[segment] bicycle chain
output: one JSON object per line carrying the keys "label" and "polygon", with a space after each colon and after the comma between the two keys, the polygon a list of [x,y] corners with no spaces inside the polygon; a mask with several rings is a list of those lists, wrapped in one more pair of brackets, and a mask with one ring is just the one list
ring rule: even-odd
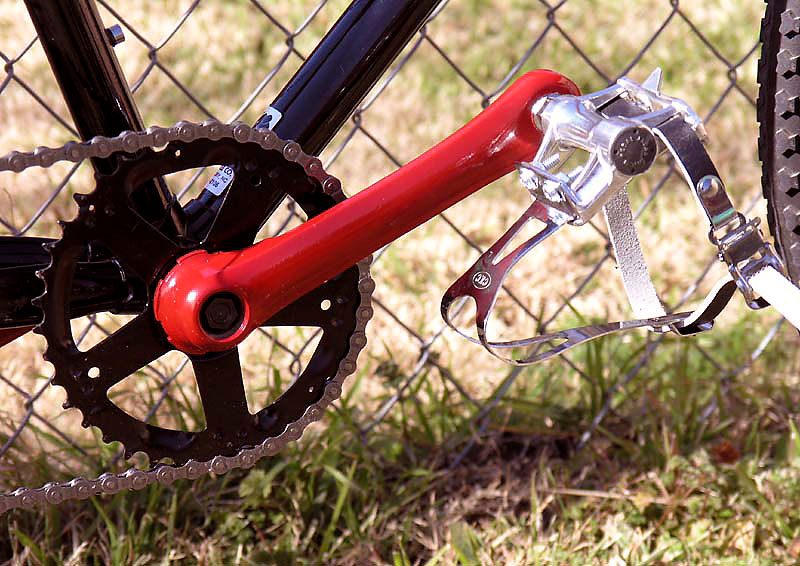
{"label": "bicycle chain", "polygon": [[[94,495],[111,495],[126,489],[140,490],[154,483],[168,485],[179,479],[192,480],[209,473],[220,475],[237,468],[249,468],[262,458],[276,454],[288,443],[299,439],[307,426],[320,419],[328,405],[341,396],[343,380],[355,371],[357,356],[366,344],[365,326],[372,316],[371,296],[375,285],[369,274],[371,255],[358,263],[360,302],[356,310],[356,326],[349,340],[350,347],[338,365],[337,373],[326,385],[324,394],[320,400],[307,407],[302,417],[288,425],[280,435],[267,439],[256,447],[242,449],[234,456],[218,455],[207,461],[190,460],[182,465],[157,464],[148,470],[132,468],[120,473],[105,473],[93,479],[75,478],[68,482],[51,482],[39,488],[22,487],[8,494],[0,494],[0,514],[15,508],[31,508],[37,505],[56,504],[69,500],[85,499]],[[300,163],[307,175],[319,182],[325,193],[338,202],[345,198],[339,180],[325,172],[319,159],[306,155],[295,141],[285,142],[269,130],[257,130],[241,122],[225,124],[211,119],[199,124],[182,121],[169,128],[154,126],[143,132],[124,132],[113,138],[99,136],[85,142],[69,142],[59,148],[40,147],[31,152],[12,152],[0,158],[0,170],[19,173],[33,166],[48,167],[59,161],[79,162],[91,158],[105,158],[117,152],[133,153],[145,148],[161,147],[173,141],[189,142],[203,137],[213,141],[228,137],[242,143],[257,142],[262,148],[280,151],[286,161]]]}

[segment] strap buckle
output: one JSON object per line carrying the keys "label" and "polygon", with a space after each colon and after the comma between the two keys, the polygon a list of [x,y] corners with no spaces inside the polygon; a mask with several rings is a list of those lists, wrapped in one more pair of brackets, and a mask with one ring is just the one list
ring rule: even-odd
{"label": "strap buckle", "polygon": [[749,220],[740,213],[735,214],[736,227],[729,228],[722,236],[716,236],[719,229],[711,228],[708,235],[710,242],[717,246],[719,258],[727,265],[731,276],[737,287],[743,295],[748,306],[752,309],[760,309],[770,305],[764,298],[758,296],[749,282],[754,275],[766,267],[772,267],[786,277],[786,268],[780,257],[774,253],[771,245],[763,239],[763,234],[759,228],[760,219],[756,218]]}

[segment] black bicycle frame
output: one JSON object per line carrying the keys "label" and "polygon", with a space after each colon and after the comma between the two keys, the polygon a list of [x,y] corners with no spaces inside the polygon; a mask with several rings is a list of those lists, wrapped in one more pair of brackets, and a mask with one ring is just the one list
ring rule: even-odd
{"label": "black bicycle frame", "polygon": [[[270,106],[282,113],[282,119],[272,128],[281,138],[296,140],[308,154],[318,154],[329,142],[395,58],[433,11],[440,0],[354,0]],[[114,136],[125,130],[142,130],[144,126],[93,0],[24,0],[80,136],[84,141],[96,136]],[[0,329],[38,324],[42,315],[29,301],[42,293],[42,284],[34,272],[47,265],[50,256],[41,248],[42,238],[5,237],[0,242]],[[106,258],[87,258],[76,270],[74,284],[82,287],[82,304],[70,305],[70,316],[79,316],[102,310],[138,310],[146,297],[129,297],[131,289],[120,280],[117,267]],[[184,209],[177,205],[162,179],[155,179],[137,192],[137,209],[169,235],[185,236],[193,211],[215,211],[221,199],[206,190]],[[285,195],[274,195],[266,206],[270,214],[278,207]],[[113,165],[94,159],[91,164],[99,173]],[[260,128],[268,124],[266,113],[255,125]],[[27,300],[21,301],[20,290],[27,294]]]}

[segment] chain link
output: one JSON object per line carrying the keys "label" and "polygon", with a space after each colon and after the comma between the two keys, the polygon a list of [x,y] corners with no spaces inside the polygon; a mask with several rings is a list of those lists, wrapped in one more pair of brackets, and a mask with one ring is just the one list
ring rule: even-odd
{"label": "chain link", "polygon": [[[179,479],[193,480],[209,473],[220,475],[237,468],[249,468],[262,458],[276,454],[289,442],[299,439],[308,425],[321,419],[327,406],[340,396],[344,379],[355,371],[357,356],[367,343],[365,327],[372,315],[371,297],[375,285],[369,274],[370,256],[358,263],[360,303],[356,311],[356,327],[350,338],[348,352],[340,362],[335,376],[327,383],[323,397],[307,408],[302,417],[287,426],[282,434],[266,440],[256,447],[242,449],[234,456],[219,455],[207,461],[190,460],[181,466],[161,464],[146,470],[131,468],[121,473],[105,473],[93,479],[75,478],[68,482],[50,482],[39,488],[22,487],[8,494],[0,494],[0,514],[15,508],[31,508],[38,505],[55,504],[74,499],[85,499],[94,495],[111,495],[127,489],[139,490],[155,483],[168,485]],[[105,158],[117,152],[134,153],[144,148],[162,147],[173,141],[189,142],[203,138],[215,141],[225,138],[232,138],[241,143],[258,143],[263,149],[279,151],[287,161],[301,164],[308,176],[319,182],[324,191],[338,202],[345,199],[339,180],[325,172],[320,160],[304,153],[297,142],[282,140],[271,131],[255,129],[242,122],[225,124],[212,119],[199,124],[182,121],[169,128],[154,126],[143,132],[126,131],[113,138],[97,137],[85,142],[70,142],[58,148],[40,147],[31,152],[12,152],[0,158],[0,171],[21,172],[33,166],[48,167],[59,161],[79,162],[92,158]]]}

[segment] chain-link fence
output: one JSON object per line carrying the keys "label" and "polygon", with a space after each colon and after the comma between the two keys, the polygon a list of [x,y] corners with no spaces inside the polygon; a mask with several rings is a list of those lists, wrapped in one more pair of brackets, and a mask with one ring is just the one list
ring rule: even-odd
{"label": "chain-link fence", "polygon": [[[757,37],[761,6],[751,2],[655,0],[637,3],[580,0],[443,2],[322,156],[327,170],[341,179],[350,195],[418,155],[484,108],[520,74],[534,68],[554,68],[576,81],[584,91],[597,90],[626,74],[641,82],[658,65],[664,70],[664,92],[686,99],[707,122],[713,142],[711,152],[740,207],[760,207],[755,118]],[[637,334],[605,339],[529,369],[509,369],[444,328],[438,309],[440,294],[524,211],[528,195],[510,175],[375,254],[375,316],[368,327],[369,344],[343,403],[357,407],[354,425],[364,434],[376,434],[392,418],[398,402],[438,399],[459,410],[477,438],[497,417],[509,393],[524,391],[546,403],[552,394],[568,398],[581,388],[599,392],[592,420],[578,432],[583,440],[617,408],[619,393],[634,380],[656,378],[681,347],[697,377],[718,380],[721,387],[751,364],[779,329],[776,317],[734,309],[715,332],[686,344],[668,336]],[[115,48],[146,123],[168,125],[180,119],[255,120],[345,7],[343,1],[125,3],[98,1],[105,25],[121,24],[127,40]],[[81,428],[77,411],[61,411],[64,392],[49,385],[52,368],[41,363],[42,339],[30,335],[3,348],[0,375],[3,391],[0,457],[4,489],[46,482],[55,469],[65,477],[99,468],[122,468],[118,453]],[[600,318],[618,320],[629,315],[604,226],[597,221],[586,227],[565,230],[516,271],[499,303],[497,329],[531,335]],[[683,309],[711,284],[716,262],[691,198],[672,164],[663,162],[631,189],[657,283],[670,310]],[[0,50],[6,71],[0,77],[0,153],[62,143],[77,136],[21,3],[2,2],[0,28],[5,30]],[[0,177],[4,202],[0,216],[5,234],[59,236],[55,221],[75,217],[72,194],[93,189],[87,166],[61,166]],[[193,429],[203,424],[187,359],[175,353],[145,368],[112,395],[122,408],[145,421]],[[320,338],[314,329],[265,329],[241,350],[251,407],[260,407],[297,374]],[[73,322],[75,337],[97,342],[125,321],[97,315]],[[266,235],[291,227],[303,218],[288,202],[268,225]],[[203,183],[200,170],[170,180],[182,198],[190,198]],[[713,398],[705,400],[704,418],[719,410]],[[470,446],[462,443],[450,450],[454,461]]]}

